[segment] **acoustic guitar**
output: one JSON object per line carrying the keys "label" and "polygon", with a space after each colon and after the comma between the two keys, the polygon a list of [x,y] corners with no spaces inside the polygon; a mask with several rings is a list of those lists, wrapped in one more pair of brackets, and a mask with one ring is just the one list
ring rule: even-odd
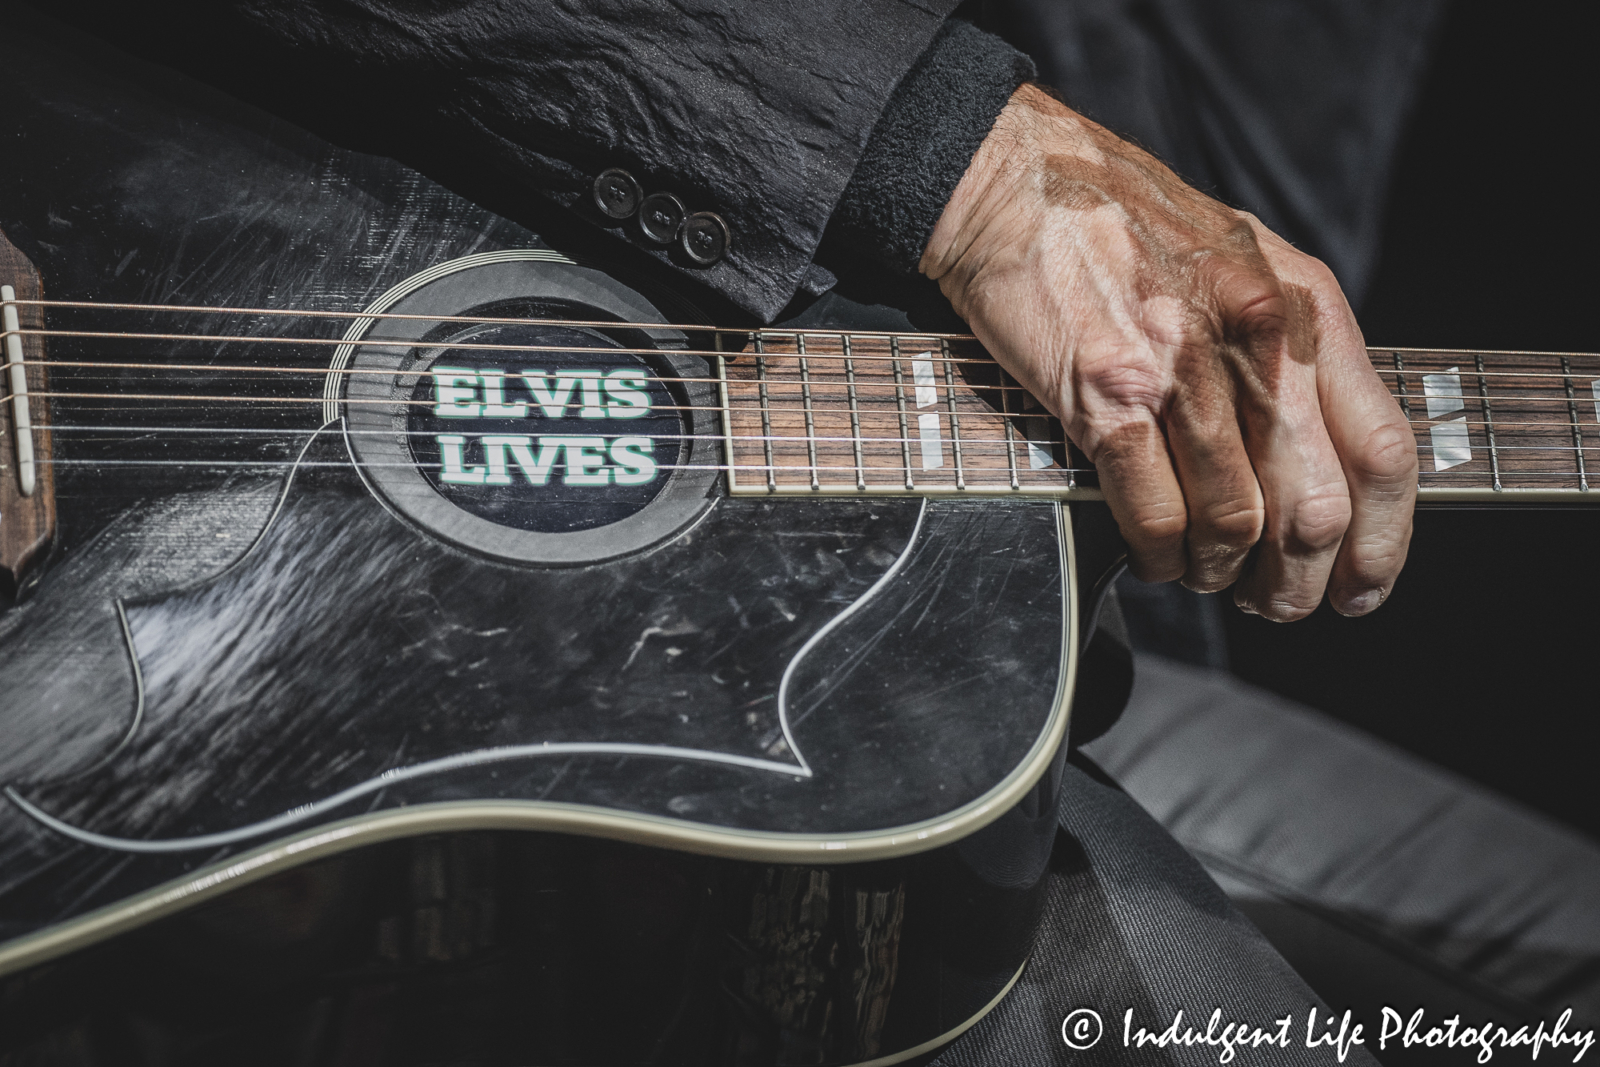
{"label": "acoustic guitar", "polygon": [[[0,456],[0,1063],[886,1064],[926,1054],[979,1020],[1022,974],[1041,909],[1075,682],[1081,710],[1116,703],[1117,653],[1090,639],[1117,550],[1089,465],[969,335],[917,327],[912,314],[831,295],[773,328],[719,328],[669,288],[487,211],[394,162],[341,150],[173,75],[18,23],[5,39],[0,267],[6,385]],[[1593,356],[1381,350],[1371,356],[1418,430],[1424,501],[1586,502],[1600,400],[1600,360]]]}

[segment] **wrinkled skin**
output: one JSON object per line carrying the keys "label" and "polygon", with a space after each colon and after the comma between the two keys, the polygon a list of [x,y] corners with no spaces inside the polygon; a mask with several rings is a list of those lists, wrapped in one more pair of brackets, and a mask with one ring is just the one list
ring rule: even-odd
{"label": "wrinkled skin", "polygon": [[1239,607],[1281,622],[1307,616],[1327,595],[1334,609],[1351,616],[1372,611],[1387,597],[1407,554],[1417,474],[1416,447],[1408,425],[1367,359],[1358,325],[1331,272],[1244,214],[1191,189],[1159,162],[1031,85],[1019,88],[975,157],[933,232],[921,263],[994,356],[1062,421],[1070,437],[1097,466],[1108,502],[1129,545],[1132,573],[1146,581],[1178,580],[1204,593],[1232,586]]}

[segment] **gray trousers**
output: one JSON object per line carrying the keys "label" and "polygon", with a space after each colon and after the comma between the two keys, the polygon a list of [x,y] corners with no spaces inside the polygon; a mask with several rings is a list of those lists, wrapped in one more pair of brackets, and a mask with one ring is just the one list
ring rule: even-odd
{"label": "gray trousers", "polygon": [[[1479,1063],[1480,1045],[1422,1044],[1431,1029],[1465,1043],[1467,1030],[1493,1023],[1487,1040],[1533,1039],[1544,1022],[1541,1062],[1570,1063],[1600,1023],[1600,847],[1572,832],[1323,715],[1243,684],[1225,673],[1141,655],[1131,704],[1118,724],[1078,755],[1067,777],[1044,932],[1021,982],[993,1013],[939,1056],[940,1067],[1017,1067],[1035,1064],[1198,1064]],[[1258,1043],[1228,1051],[1220,1036],[1241,1022]],[[1496,1046],[1492,1062],[1525,1063],[1531,1045]],[[1160,1042],[1194,1027],[1193,1043]],[[1220,1012],[1209,1043],[1202,1043],[1213,1012]],[[1337,1036],[1348,1012],[1343,1061]]]}

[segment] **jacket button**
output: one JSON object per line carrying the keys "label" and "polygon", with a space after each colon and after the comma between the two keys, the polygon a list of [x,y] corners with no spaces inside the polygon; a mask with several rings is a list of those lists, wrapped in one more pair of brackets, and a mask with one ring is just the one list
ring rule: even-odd
{"label": "jacket button", "polygon": [[627,170],[612,168],[601,173],[594,182],[592,192],[594,202],[601,212],[612,218],[623,219],[631,217],[639,208],[643,195],[640,185]]}
{"label": "jacket button", "polygon": [[731,242],[731,233],[725,221],[714,212],[702,211],[689,216],[682,229],[681,246],[690,260],[700,266],[710,266],[720,261],[726,254]]}
{"label": "jacket button", "polygon": [[676,238],[687,211],[678,198],[669,193],[656,193],[645,198],[640,206],[639,213],[640,226],[646,237],[659,244],[668,245]]}

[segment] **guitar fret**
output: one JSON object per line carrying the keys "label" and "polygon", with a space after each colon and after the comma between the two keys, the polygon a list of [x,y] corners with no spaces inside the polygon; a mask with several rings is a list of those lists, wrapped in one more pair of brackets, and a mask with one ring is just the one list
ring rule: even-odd
{"label": "guitar fret", "polygon": [[1500,471],[1500,463],[1492,412],[1489,400],[1487,385],[1484,375],[1485,369],[1483,355],[1478,355],[1475,360],[1477,373],[1479,396],[1484,415],[1484,426],[1489,448],[1493,483],[1493,489],[1498,492],[1503,489]]}
{"label": "guitar fret", "polygon": [[857,490],[864,491],[866,487],[861,436],[859,404],[856,386],[855,369],[850,334],[841,334],[850,420]]}
{"label": "guitar fret", "polygon": [[[1397,397],[1403,412],[1409,424],[1414,424],[1416,420],[1413,415],[1404,375],[1405,367],[1401,354],[1397,351],[1392,353],[1397,386]],[[1422,472],[1419,464],[1419,471],[1417,481],[1418,489],[1422,487]]]}
{"label": "guitar fret", "polygon": [[900,353],[899,337],[894,335],[890,339],[891,361],[898,414],[899,431],[905,476],[904,481],[907,490],[915,488],[912,470],[909,432]]}
{"label": "guitar fret", "polygon": [[730,493],[737,492],[735,439],[732,418],[732,408],[729,397],[727,364],[723,351],[722,333],[716,333],[713,338],[720,410],[720,422],[723,433],[724,454]]}
{"label": "guitar fret", "polygon": [[1011,391],[1007,386],[1007,376],[1004,370],[997,368],[1000,385],[1000,397],[1009,472],[1009,485],[1012,490],[1020,490],[1020,485],[1017,461],[1015,430],[1010,414],[1010,401]]}
{"label": "guitar fret", "polygon": [[966,486],[959,418],[949,340],[941,340],[941,353],[944,358],[944,377],[946,386],[948,410],[951,427],[952,445],[956,476],[956,489],[965,490]]}
{"label": "guitar fret", "polygon": [[806,355],[805,339],[803,334],[797,334],[796,339],[808,457],[810,472],[810,486],[813,491],[820,488],[818,469],[817,445],[809,365]]}
{"label": "guitar fret", "polygon": [[768,387],[768,379],[763,338],[758,332],[751,335],[757,356],[756,363],[761,421],[763,452],[765,461],[766,483],[769,492],[775,492],[777,487],[773,452],[772,429]]}
{"label": "guitar fret", "polygon": [[1395,351],[1392,355],[1397,385],[1397,399],[1408,421],[1412,419],[1412,412],[1409,395],[1406,386],[1404,373],[1405,367],[1400,353]]}
{"label": "guitar fret", "polygon": [[1076,478],[1077,466],[1073,453],[1073,447],[1070,439],[1066,436],[1064,428],[1057,420],[1052,419],[1052,423],[1061,429],[1061,438],[1063,442],[1063,450],[1067,459],[1067,469],[1068,489],[1074,489],[1078,486]]}
{"label": "guitar fret", "polygon": [[1571,374],[1571,364],[1569,356],[1561,356],[1561,363],[1572,437],[1580,491],[1588,491],[1582,432]]}

